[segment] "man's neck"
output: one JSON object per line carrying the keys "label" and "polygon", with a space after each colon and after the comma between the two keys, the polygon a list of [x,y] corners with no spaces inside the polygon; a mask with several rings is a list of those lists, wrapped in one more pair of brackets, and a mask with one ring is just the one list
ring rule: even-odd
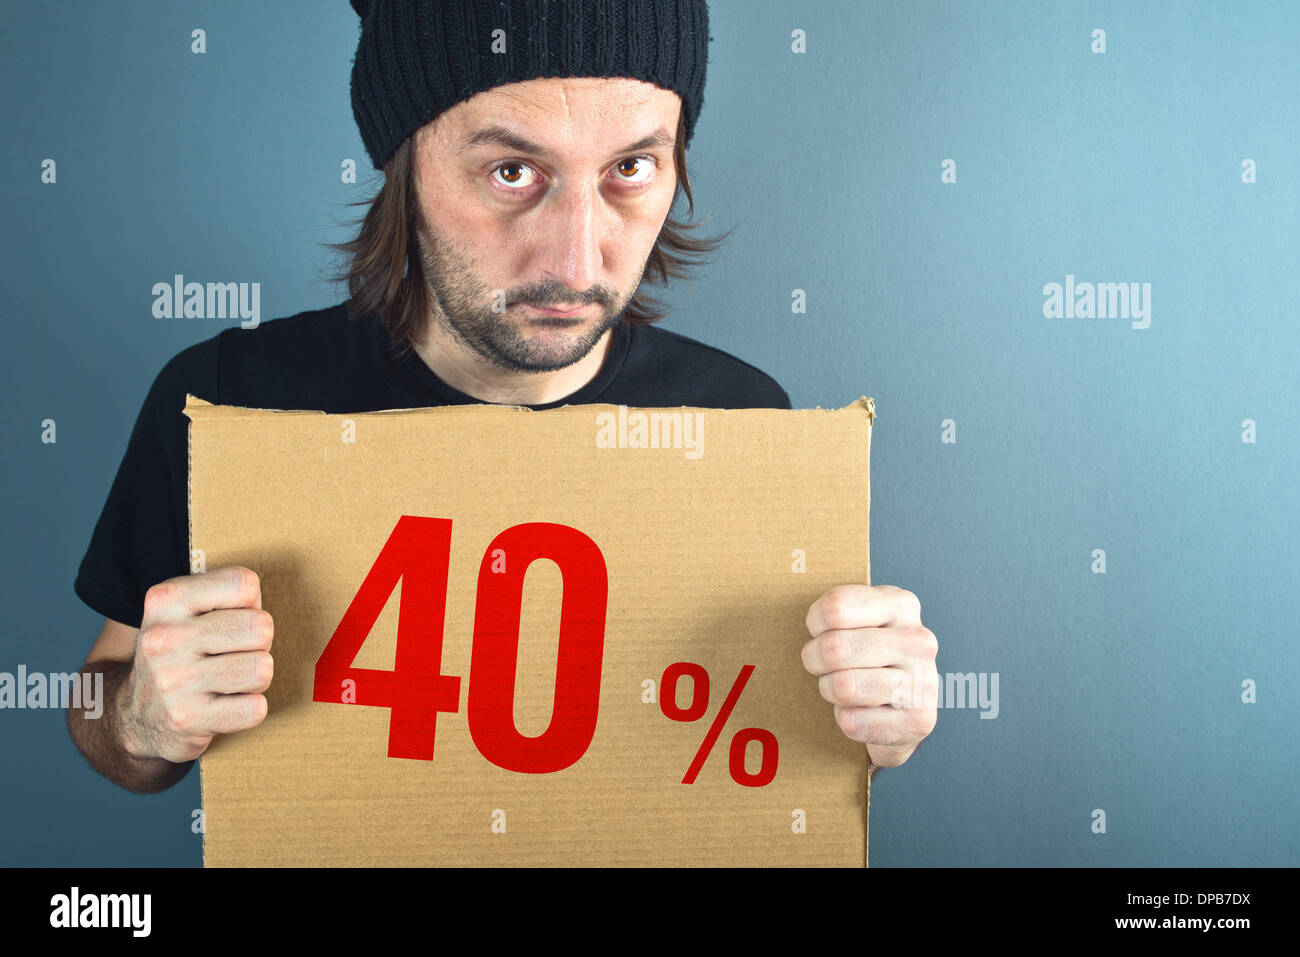
{"label": "man's neck", "polygon": [[511,372],[489,364],[471,355],[444,330],[430,323],[424,339],[413,344],[415,351],[438,378],[451,387],[485,403],[521,405],[541,405],[557,401],[576,392],[595,378],[602,366],[612,344],[614,329],[608,330],[585,357],[572,365],[552,372]]}

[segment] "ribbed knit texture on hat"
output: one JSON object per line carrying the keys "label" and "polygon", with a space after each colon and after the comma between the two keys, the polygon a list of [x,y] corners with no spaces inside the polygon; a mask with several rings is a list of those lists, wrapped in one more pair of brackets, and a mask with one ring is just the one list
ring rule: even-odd
{"label": "ribbed knit texture on hat", "polygon": [[[353,110],[365,147],[379,170],[406,138],[452,105],[495,86],[542,77],[628,77],[652,83],[681,95],[687,147],[703,103],[709,37],[707,0],[349,0],[362,19],[362,31],[352,69],[351,92]],[[503,29],[506,53],[493,53],[493,32]]]}

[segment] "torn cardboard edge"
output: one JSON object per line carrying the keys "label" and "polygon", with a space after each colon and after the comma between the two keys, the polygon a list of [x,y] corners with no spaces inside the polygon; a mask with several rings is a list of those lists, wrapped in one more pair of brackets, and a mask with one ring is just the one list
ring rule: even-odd
{"label": "torn cardboard edge", "polygon": [[[209,408],[284,415],[318,415],[373,416],[406,414],[453,413],[458,410],[491,408],[526,412],[539,415],[578,408],[617,409],[621,405],[609,403],[586,403],[578,405],[566,405],[544,410],[535,410],[526,406],[488,403],[399,408],[361,412],[329,413],[319,410],[275,409],[219,404],[213,403],[187,392],[183,413],[192,420],[198,410]],[[821,412],[830,413],[862,408],[867,411],[869,424],[873,424],[876,416],[874,399],[865,395],[838,409],[825,409],[819,406],[812,409],[770,409],[762,408],[728,409],[694,406],[622,406],[639,411],[697,411],[715,413],[791,412],[796,413]]]}

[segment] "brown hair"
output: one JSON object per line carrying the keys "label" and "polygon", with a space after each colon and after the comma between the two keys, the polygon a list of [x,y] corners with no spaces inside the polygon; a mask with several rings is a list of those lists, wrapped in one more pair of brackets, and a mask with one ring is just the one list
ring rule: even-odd
{"label": "brown hair", "polygon": [[[349,284],[349,316],[354,319],[372,313],[378,315],[390,337],[402,346],[410,344],[428,318],[428,290],[416,240],[416,210],[413,135],[407,138],[384,166],[384,183],[374,197],[346,204],[369,207],[363,218],[352,223],[361,227],[354,240],[324,245],[343,251],[348,261],[331,279]],[[642,292],[646,281],[664,284],[669,277],[686,278],[695,258],[713,252],[722,245],[732,230],[714,238],[697,238],[687,234],[704,224],[675,220],[669,212],[646,263],[641,283],[622,315],[625,322],[633,325],[654,323],[668,315],[665,307]],[[672,204],[683,190],[688,200],[690,216],[694,215],[693,198],[685,160],[684,119],[679,116],[674,157],[677,181]]]}

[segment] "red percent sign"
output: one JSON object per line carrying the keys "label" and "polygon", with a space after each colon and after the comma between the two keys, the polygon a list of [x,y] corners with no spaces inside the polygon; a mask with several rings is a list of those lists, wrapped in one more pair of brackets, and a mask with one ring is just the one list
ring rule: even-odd
{"label": "red percent sign", "polygon": [[[692,722],[701,718],[707,710],[709,695],[709,679],[707,671],[699,664],[679,662],[668,666],[662,675],[660,701],[663,714],[675,721]],[[744,728],[733,736],[729,753],[730,775],[735,782],[750,787],[763,787],[774,779],[777,769],[779,754],[777,738],[770,731],[754,728]],[[683,784],[694,784],[726,721],[731,714],[755,666],[744,665],[709,729],[682,781]],[[762,759],[759,770],[751,775],[745,768],[746,747],[750,741],[760,742]],[[691,676],[693,687],[691,701],[687,708],[680,708],[677,703],[677,687],[680,677]]]}
{"label": "red percent sign", "polygon": [[[579,760],[590,745],[597,724],[608,586],[606,565],[597,544],[577,529],[553,523],[525,523],[502,531],[485,550],[478,579],[466,719],[474,744],[485,759],[507,770],[538,774],[563,770]],[[390,708],[389,757],[433,761],[437,714],[460,710],[460,677],[441,674],[452,520],[402,515],[315,665],[313,701]],[[551,723],[543,733],[533,738],[519,734],[513,716],[524,574],[539,557],[553,560],[563,572],[563,589]],[[394,669],[390,672],[351,666],[400,579],[402,585]],[[497,568],[498,556],[509,556],[505,571]],[[350,696],[344,696],[347,680],[353,682]]]}

